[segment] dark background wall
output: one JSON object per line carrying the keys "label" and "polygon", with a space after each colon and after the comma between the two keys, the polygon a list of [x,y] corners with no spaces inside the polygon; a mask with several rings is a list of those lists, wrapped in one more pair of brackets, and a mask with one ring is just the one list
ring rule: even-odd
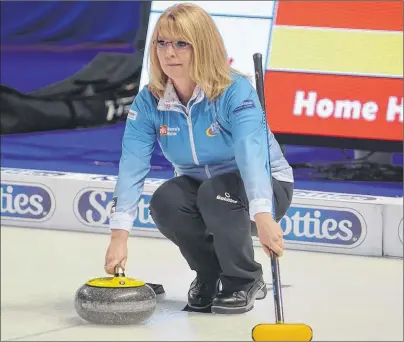
{"label": "dark background wall", "polygon": [[69,77],[84,67],[99,51],[114,51],[131,53],[135,51],[134,43],[142,21],[142,8],[150,2],[128,1],[1,1],[0,6],[1,23],[0,40],[1,44],[0,83],[24,92],[29,92]]}

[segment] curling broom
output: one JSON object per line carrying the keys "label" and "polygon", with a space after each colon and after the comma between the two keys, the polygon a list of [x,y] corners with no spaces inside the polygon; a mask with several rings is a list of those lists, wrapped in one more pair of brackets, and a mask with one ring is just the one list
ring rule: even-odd
{"label": "curling broom", "polygon": [[[280,271],[278,257],[271,251],[271,269],[273,284],[273,291],[276,323],[262,323],[255,326],[252,330],[252,337],[253,341],[311,341],[313,333],[311,327],[305,324],[295,324],[285,323],[284,320],[282,296],[281,288]],[[262,56],[259,52],[253,55],[255,74],[256,88],[263,111],[264,120],[267,130],[266,105],[265,103],[264,86],[262,64]],[[269,143],[268,145],[268,154],[269,152]]]}

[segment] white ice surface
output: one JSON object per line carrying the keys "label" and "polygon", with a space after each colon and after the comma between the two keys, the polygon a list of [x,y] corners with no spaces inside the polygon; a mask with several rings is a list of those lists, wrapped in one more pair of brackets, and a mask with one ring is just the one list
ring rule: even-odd
{"label": "white ice surface", "polygon": [[[73,301],[76,290],[90,278],[103,276],[104,254],[109,241],[109,235],[5,227],[1,227],[1,341],[30,341],[121,341],[125,340],[154,341],[202,341],[251,341],[251,329],[258,323],[272,323],[274,319],[273,303],[271,292],[265,300],[257,301],[254,309],[246,314],[230,316],[192,313],[181,311],[185,305],[188,288],[194,277],[176,247],[169,240],[131,237],[129,244],[129,256],[127,275],[150,282],[163,284],[167,294],[166,300],[160,304],[150,320],[136,326],[100,326],[89,324],[78,317],[75,311]],[[281,261],[282,284],[290,286],[283,288],[284,311],[286,322],[302,322],[310,325],[314,332],[314,341],[403,341],[403,259],[371,258],[296,251],[287,251]],[[265,266],[265,280],[271,282],[268,270],[268,260],[261,249],[256,248],[256,259]]]}

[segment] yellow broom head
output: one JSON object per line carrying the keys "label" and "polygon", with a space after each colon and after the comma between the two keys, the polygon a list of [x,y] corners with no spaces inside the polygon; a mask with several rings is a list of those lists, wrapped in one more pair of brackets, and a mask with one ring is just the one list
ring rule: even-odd
{"label": "yellow broom head", "polygon": [[277,324],[259,324],[254,327],[252,331],[252,335],[253,341],[311,341],[313,336],[312,328],[305,324],[291,324],[279,323]]}

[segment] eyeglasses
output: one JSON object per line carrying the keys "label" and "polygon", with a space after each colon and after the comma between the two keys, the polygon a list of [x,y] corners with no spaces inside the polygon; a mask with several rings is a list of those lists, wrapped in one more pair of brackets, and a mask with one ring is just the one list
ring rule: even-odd
{"label": "eyeglasses", "polygon": [[167,48],[170,43],[171,45],[174,49],[179,51],[187,49],[191,44],[184,41],[172,41],[158,40],[154,40],[154,42],[153,42],[157,47],[159,49],[163,49]]}

